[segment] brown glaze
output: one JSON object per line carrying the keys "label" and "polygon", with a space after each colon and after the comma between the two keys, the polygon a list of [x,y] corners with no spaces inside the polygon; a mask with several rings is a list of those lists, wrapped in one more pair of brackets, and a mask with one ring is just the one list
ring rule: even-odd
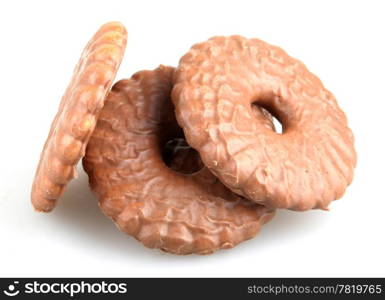
{"label": "brown glaze", "polygon": [[[138,72],[130,79],[120,81],[114,85],[101,112],[94,132],[88,144],[83,165],[89,177],[91,187],[100,199],[99,205],[105,214],[113,220],[122,231],[136,238],[146,246],[177,254],[207,254],[222,248],[230,248],[245,240],[255,236],[263,224],[272,218],[275,211],[241,198],[228,189],[206,168],[188,175],[177,172],[166,166],[162,156],[163,147],[169,141],[176,138],[183,138],[182,132],[176,123],[173,106],[170,97],[173,68],[161,66],[155,70]],[[254,117],[267,119],[263,113],[256,113]]]}
{"label": "brown glaze", "polygon": [[71,81],[61,101],[58,113],[53,121],[49,134],[40,157],[32,189],[31,198],[34,208],[38,211],[48,212],[52,210],[68,182],[76,176],[76,165],[84,154],[87,142],[96,124],[97,117],[103,105],[106,94],[109,90],[119,66],[125,50],[127,34],[123,24],[112,22],[104,25],[99,29],[86,46],[76,67]]}
{"label": "brown glaze", "polygon": [[[352,180],[356,159],[352,131],[348,128],[346,116],[339,107],[333,95],[325,89],[320,80],[314,75],[299,61],[290,57],[281,49],[257,39],[248,39],[238,36],[215,37],[205,42],[194,45],[188,53],[182,58],[175,74],[175,84],[172,95],[178,122],[183,129],[188,143],[199,152],[204,163],[225,185],[238,194],[270,207],[303,210],[314,208],[326,208],[332,200],[340,198]],[[281,135],[260,125],[260,121],[253,116],[251,107],[253,103],[267,109],[277,117],[283,126],[283,131]]]}

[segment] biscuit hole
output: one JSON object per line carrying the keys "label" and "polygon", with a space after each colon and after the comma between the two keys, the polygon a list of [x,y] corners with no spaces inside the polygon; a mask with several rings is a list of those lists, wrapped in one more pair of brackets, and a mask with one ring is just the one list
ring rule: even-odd
{"label": "biscuit hole", "polygon": [[203,168],[203,164],[197,151],[188,145],[188,144],[184,138],[174,138],[166,142],[162,148],[162,157],[164,162],[168,167],[176,172],[184,174],[191,174],[195,173],[199,171]]}
{"label": "biscuit hole", "polygon": [[[255,102],[251,104],[252,110],[254,114],[256,119],[260,122],[266,127],[271,129],[274,131],[278,134],[282,134],[284,130],[281,122],[274,111],[268,107],[262,106],[261,106],[259,102],[258,104]],[[269,121],[267,116],[270,116],[272,120],[273,126],[273,128],[271,125],[271,121]],[[262,110],[262,114],[266,116],[264,117],[261,122],[261,112]]]}
{"label": "biscuit hole", "polygon": [[274,127],[274,131],[278,134],[282,134],[283,132],[282,124],[281,123],[276,117],[272,116],[273,120]]}

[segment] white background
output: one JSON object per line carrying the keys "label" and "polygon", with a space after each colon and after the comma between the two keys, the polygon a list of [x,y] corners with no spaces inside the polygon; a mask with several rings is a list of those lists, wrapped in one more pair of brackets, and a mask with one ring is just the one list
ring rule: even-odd
{"label": "white background", "polygon": [[[1,136],[0,159],[0,276],[275,276],[385,276],[384,252],[385,204],[384,114],[385,106],[385,7],[382,1],[211,1],[67,1],[1,1],[0,8],[0,132]],[[116,79],[129,77],[138,70],[155,68],[160,64],[177,65],[179,58],[194,44],[215,35],[239,34],[248,37],[257,37],[282,47],[291,55],[303,61],[335,95],[347,115],[355,136],[359,158],[354,181],[342,199],[333,203],[329,212],[313,211],[302,213],[280,211],[255,239],[245,242],[231,250],[220,251],[210,256],[174,256],[145,248],[135,240],[119,232],[111,222],[98,209],[97,200],[89,190],[86,176],[79,165],[80,178],[71,182],[55,211],[49,214],[34,213],[29,201],[31,184],[41,150],[61,97],[84,45],[101,24],[113,20],[119,20],[125,24],[129,34],[126,54]]]}

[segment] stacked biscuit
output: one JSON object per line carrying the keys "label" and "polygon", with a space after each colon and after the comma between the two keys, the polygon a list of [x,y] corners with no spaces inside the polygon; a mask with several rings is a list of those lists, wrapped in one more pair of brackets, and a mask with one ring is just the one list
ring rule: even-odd
{"label": "stacked biscuit", "polygon": [[[303,211],[315,208],[326,209],[331,201],[340,198],[351,181],[356,161],[353,136],[345,116],[333,96],[301,62],[288,56],[283,50],[257,39],[247,39],[240,36],[216,37],[194,46],[181,59],[178,68],[161,66],[154,70],[138,72],[129,79],[121,80],[111,86],[126,47],[126,30],[120,23],[112,22],[102,26],[87,45],[75,70],[73,78],[62,100],[41,156],[32,191],[32,202],[36,210],[48,212],[52,210],[67,184],[75,175],[76,165],[81,158],[92,189],[98,197],[101,210],[115,222],[122,231],[136,238],[146,246],[177,254],[207,254],[223,248],[229,248],[255,236],[263,224],[271,220],[277,208]],[[275,132],[272,115],[282,123],[283,134]]]}

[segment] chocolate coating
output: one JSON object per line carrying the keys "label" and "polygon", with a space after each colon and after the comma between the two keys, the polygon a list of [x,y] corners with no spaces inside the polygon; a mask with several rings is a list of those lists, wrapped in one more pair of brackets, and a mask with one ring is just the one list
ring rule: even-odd
{"label": "chocolate coating", "polygon": [[[289,56],[281,49],[257,39],[247,39],[240,36],[215,37],[205,42],[194,45],[188,53],[182,57],[175,74],[175,84],[172,94],[178,122],[183,129],[188,143],[199,152],[204,164],[227,186],[235,192],[258,203],[276,208],[286,208],[294,210],[307,210],[313,208],[326,208],[332,200],[340,198],[352,180],[356,159],[353,135],[347,124],[347,120],[332,94],[326,90],[319,79],[307,70],[303,63]],[[252,113],[252,104],[267,108],[283,125],[283,133],[279,134],[262,126]]]}
{"label": "chocolate coating", "polygon": [[104,25],[98,30],[86,46],[76,67],[71,81],[61,101],[59,110],[54,119],[47,139],[40,157],[31,193],[32,204],[37,211],[47,212],[52,210],[68,182],[76,176],[76,165],[84,154],[86,145],[96,124],[96,119],[103,105],[105,97],[110,88],[123,56],[126,44],[127,34],[123,25],[117,22],[112,22]]}
{"label": "chocolate coating", "polygon": [[[89,178],[91,188],[98,195],[102,211],[116,223],[120,230],[134,237],[146,246],[177,254],[208,254],[222,248],[230,248],[245,240],[255,236],[263,224],[272,218],[274,211],[237,196],[227,188],[206,168],[191,174],[179,173],[166,166],[162,156],[163,147],[169,141],[176,138],[183,138],[182,132],[175,120],[174,110],[170,97],[173,68],[161,66],[153,71],[143,71],[136,73],[131,79],[118,81],[113,87],[100,114],[95,130],[88,144],[83,164]],[[266,116],[262,113],[256,113],[256,118],[262,118],[266,121]]]}

